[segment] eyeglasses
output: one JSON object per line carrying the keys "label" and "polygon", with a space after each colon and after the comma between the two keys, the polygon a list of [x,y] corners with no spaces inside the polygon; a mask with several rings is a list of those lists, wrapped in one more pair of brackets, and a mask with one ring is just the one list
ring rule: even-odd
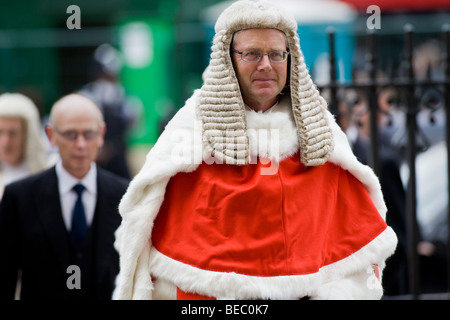
{"label": "eyeglasses", "polygon": [[82,135],[86,141],[90,141],[94,139],[99,135],[99,131],[92,131],[90,130],[81,132],[73,131],[75,130],[70,130],[62,132],[58,130],[54,129],[54,131],[60,135],[65,139],[69,141],[75,141],[77,140],[79,135]]}
{"label": "eyeglasses", "polygon": [[280,63],[286,61],[287,57],[288,57],[289,53],[288,51],[279,50],[275,50],[264,53],[261,50],[255,49],[240,51],[236,50],[233,48],[231,48],[231,51],[241,55],[241,59],[246,62],[252,63],[256,63],[260,61],[262,59],[263,55],[267,55],[269,59],[270,62],[275,63]]}

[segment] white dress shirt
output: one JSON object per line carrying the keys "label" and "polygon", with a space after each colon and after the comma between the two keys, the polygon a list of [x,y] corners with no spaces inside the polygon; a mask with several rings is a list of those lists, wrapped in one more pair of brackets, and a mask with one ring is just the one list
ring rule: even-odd
{"label": "white dress shirt", "polygon": [[76,192],[71,189],[76,185],[80,183],[84,185],[86,188],[82,194],[82,200],[85,210],[86,220],[89,227],[92,223],[94,215],[97,197],[97,168],[95,163],[92,163],[89,171],[81,180],[74,177],[63,168],[61,160],[56,165],[56,172],[58,179],[58,185],[61,202],[63,219],[67,230],[71,230],[72,215],[77,196]]}

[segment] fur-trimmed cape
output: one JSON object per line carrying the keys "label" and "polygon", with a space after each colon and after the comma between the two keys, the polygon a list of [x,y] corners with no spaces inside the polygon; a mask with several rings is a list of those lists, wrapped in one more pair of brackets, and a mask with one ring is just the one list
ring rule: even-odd
{"label": "fur-trimmed cape", "polygon": [[[170,179],[180,172],[194,172],[200,165],[212,160],[211,155],[204,152],[202,141],[202,127],[196,115],[197,91],[169,123],[158,141],[149,153],[142,169],[132,181],[127,192],[123,198],[119,207],[123,220],[117,232],[116,246],[121,258],[120,266],[121,270],[116,282],[117,286],[113,298],[118,299],[144,299],[176,297],[176,288],[217,298],[236,299],[264,298],[277,299],[293,299],[306,296],[316,299],[379,299],[382,295],[382,289],[371,266],[376,265],[382,270],[386,259],[394,252],[397,241],[396,235],[390,227],[386,227],[379,235],[355,252],[336,262],[323,266],[316,272],[307,274],[261,277],[231,272],[220,272],[202,269],[173,259],[157,251],[151,242],[155,219],[163,203],[167,186]],[[289,99],[284,98],[268,112],[260,113],[246,109],[247,126],[251,157],[270,158],[274,164],[298,153],[299,145]],[[353,154],[345,136],[329,112],[328,119],[333,133],[335,148],[328,161],[348,172],[363,184],[381,218],[385,220],[386,208],[378,179],[370,168],[359,163]],[[152,275],[159,279],[153,284]]]}

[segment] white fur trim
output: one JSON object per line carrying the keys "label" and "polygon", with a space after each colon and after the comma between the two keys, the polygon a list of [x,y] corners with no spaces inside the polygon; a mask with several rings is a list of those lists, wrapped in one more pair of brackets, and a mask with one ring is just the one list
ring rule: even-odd
{"label": "white fur trim", "polygon": [[[150,260],[150,272],[157,278],[174,284],[185,292],[193,292],[221,299],[297,299],[305,296],[309,296],[314,299],[326,298],[331,299],[338,299],[344,291],[346,297],[351,297],[355,299],[374,298],[380,298],[380,286],[373,286],[372,281],[373,273],[369,271],[372,265],[381,263],[394,252],[396,235],[389,227],[376,238],[357,252],[344,259],[320,269],[316,274],[302,275],[267,277],[250,276],[241,274],[210,271],[199,269],[172,259],[152,248]],[[323,288],[331,288],[340,294],[334,295]]]}
{"label": "white fur trim", "polygon": [[153,300],[176,300],[177,298],[177,287],[171,282],[167,281],[163,279],[155,279],[154,282],[154,288],[152,296],[153,296]]}
{"label": "white fur trim", "polygon": [[348,171],[364,185],[370,196],[375,206],[383,219],[386,219],[387,208],[385,204],[383,195],[381,190],[381,186],[378,179],[371,168],[369,166],[361,164],[353,153],[345,134],[338,125],[331,113],[328,113],[329,121],[335,140],[335,147],[330,157],[329,161]]}
{"label": "white fur trim", "polygon": [[255,161],[256,157],[266,158],[274,162],[280,162],[284,159],[291,156],[298,151],[299,147],[297,132],[289,101],[289,97],[284,97],[279,103],[267,112],[263,113],[248,109],[246,113],[251,160]]}
{"label": "white fur trim", "polygon": [[199,269],[172,259],[160,253],[154,248],[152,248],[151,257],[150,271],[156,278],[160,278],[175,284],[182,290],[186,292],[193,292],[221,299],[251,299],[260,298],[283,299],[296,299],[309,294],[308,289],[313,288],[318,286],[319,282],[317,275],[293,276],[263,277],[250,276],[234,273],[217,272]]}

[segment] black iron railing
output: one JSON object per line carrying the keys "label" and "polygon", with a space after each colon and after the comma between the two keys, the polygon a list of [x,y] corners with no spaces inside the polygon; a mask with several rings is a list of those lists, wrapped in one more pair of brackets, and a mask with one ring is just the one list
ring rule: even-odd
{"label": "black iron railing", "polygon": [[[398,76],[390,76],[382,78],[377,77],[376,32],[370,31],[366,36],[365,72],[366,78],[362,81],[353,79],[346,83],[337,82],[336,75],[335,33],[332,29],[328,30],[329,38],[329,46],[330,80],[328,84],[318,87],[325,95],[329,103],[330,111],[339,119],[342,115],[338,107],[342,97],[341,90],[358,90],[364,92],[370,114],[370,136],[371,142],[368,162],[372,167],[376,174],[380,175],[380,164],[378,151],[379,141],[379,136],[376,113],[380,112],[377,98],[380,91],[384,88],[395,88],[404,98],[404,113],[407,135],[407,139],[404,150],[404,160],[409,170],[409,176],[406,191],[406,222],[407,266],[408,298],[417,299],[425,298],[421,291],[420,284],[420,266],[417,248],[419,240],[419,232],[417,226],[417,201],[416,196],[417,192],[416,177],[416,157],[418,153],[417,142],[420,129],[417,123],[417,116],[421,108],[420,95],[424,88],[432,88],[438,91],[441,99],[441,106],[445,107],[446,121],[445,137],[447,148],[447,160],[450,158],[450,26],[446,25],[442,27],[442,41],[443,47],[441,55],[444,76],[437,79],[431,77],[429,72],[427,77],[419,79],[414,75],[413,60],[413,45],[414,31],[412,25],[406,25],[404,29],[404,52],[400,64],[402,71]],[[449,298],[450,286],[450,211],[447,207],[447,217],[448,229],[446,249],[447,263],[447,291],[440,297]],[[450,181],[450,161],[447,162],[447,181]],[[450,200],[450,188],[447,193]]]}

